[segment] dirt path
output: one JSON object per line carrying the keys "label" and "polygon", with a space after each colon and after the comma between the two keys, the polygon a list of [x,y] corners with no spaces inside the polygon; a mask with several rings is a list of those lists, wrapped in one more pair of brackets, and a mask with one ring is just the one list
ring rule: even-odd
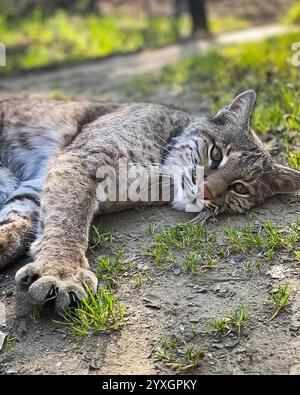
{"label": "dirt path", "polygon": [[165,66],[179,61],[194,54],[201,53],[218,46],[223,45],[235,44],[245,42],[254,42],[262,40],[272,36],[282,34],[294,30],[291,27],[282,25],[268,25],[224,34],[217,36],[213,39],[205,39],[190,41],[186,43],[168,46],[161,49],[151,50],[144,51],[136,54],[115,56],[110,58],[101,60],[88,64],[78,66],[68,67],[54,71],[28,74],[14,79],[3,79],[0,83],[0,90],[1,96],[13,92],[38,92],[58,89],[69,94],[78,96],[95,97],[100,98],[99,93],[110,91],[117,85],[124,81],[133,77],[158,71]]}

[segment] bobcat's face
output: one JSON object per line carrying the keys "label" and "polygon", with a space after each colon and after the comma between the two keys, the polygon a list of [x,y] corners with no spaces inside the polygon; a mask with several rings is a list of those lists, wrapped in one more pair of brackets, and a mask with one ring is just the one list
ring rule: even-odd
{"label": "bobcat's face", "polygon": [[[197,119],[188,126],[182,135],[171,140],[167,148],[165,163],[169,168],[181,167],[185,175],[180,177],[176,177],[177,171],[174,178],[176,193],[173,202],[173,208],[184,210],[200,199],[206,209],[215,214],[222,212],[242,213],[257,205],[261,204],[269,197],[279,193],[288,193],[300,190],[300,173],[296,171],[274,164],[269,154],[264,148],[262,143],[249,127],[250,119],[256,96],[254,91],[247,91],[240,95],[227,107],[218,112],[216,116],[211,119],[204,118]],[[196,176],[197,166],[204,166],[204,180],[199,181]]]}

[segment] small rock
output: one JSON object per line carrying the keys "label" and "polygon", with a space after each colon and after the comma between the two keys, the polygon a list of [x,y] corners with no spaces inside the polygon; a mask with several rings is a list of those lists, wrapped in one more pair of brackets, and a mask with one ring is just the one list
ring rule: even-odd
{"label": "small rock", "polygon": [[206,288],[199,288],[198,291],[200,293],[208,293],[208,289]]}
{"label": "small rock", "polygon": [[139,263],[137,266],[137,269],[142,272],[144,272],[148,270],[149,270],[149,266],[147,264],[143,264]]}
{"label": "small rock", "polygon": [[199,295],[198,291],[196,294],[196,292],[192,292],[187,294],[186,295],[185,297],[187,300],[191,300],[198,297]]}
{"label": "small rock", "polygon": [[234,257],[229,260],[229,263],[232,264],[238,264],[242,263],[245,259],[245,256],[243,255],[238,255]]}
{"label": "small rock", "polygon": [[268,274],[274,279],[282,279],[286,278],[286,274],[288,271],[288,269],[282,265],[275,265],[271,267],[270,270],[269,270],[265,273]]}
{"label": "small rock", "polygon": [[224,345],[222,344],[216,343],[212,343],[211,346],[216,349],[223,349],[224,347]]}
{"label": "small rock", "polygon": [[173,273],[175,276],[179,276],[182,272],[183,271],[179,268],[175,268],[173,271]]}
{"label": "small rock", "polygon": [[153,294],[146,294],[148,295],[144,295],[143,299],[146,307],[152,307],[150,308],[160,309],[161,307],[161,302],[158,296]]}

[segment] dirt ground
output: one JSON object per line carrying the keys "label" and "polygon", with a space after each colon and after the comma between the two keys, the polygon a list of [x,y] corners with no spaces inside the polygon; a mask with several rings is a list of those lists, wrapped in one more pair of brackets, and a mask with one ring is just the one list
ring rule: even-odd
{"label": "dirt ground", "polygon": [[[179,266],[164,270],[149,257],[145,257],[142,251],[143,247],[151,245],[153,237],[149,232],[149,224],[157,225],[157,231],[170,224],[175,224],[192,219],[190,214],[176,212],[166,207],[138,209],[102,217],[96,220],[114,233],[113,247],[124,251],[125,260],[132,263],[128,274],[119,276],[115,292],[126,309],[125,325],[119,331],[95,334],[84,338],[78,338],[65,327],[53,321],[56,317],[45,313],[38,319],[32,314],[32,310],[22,295],[17,295],[13,275],[24,262],[16,263],[0,274],[0,302],[5,304],[7,322],[0,329],[16,340],[9,355],[0,354],[0,374],[162,374],[174,372],[155,356],[154,350],[161,345],[164,337],[176,338],[180,353],[191,345],[205,353],[200,366],[188,372],[199,375],[206,374],[300,374],[300,291],[299,262],[289,254],[280,251],[271,262],[265,261],[260,272],[245,270],[245,256],[238,255],[219,260],[216,266],[193,275],[184,272]],[[261,223],[270,219],[280,227],[300,219],[300,196],[273,199],[251,212],[254,223]],[[238,308],[242,304],[249,310],[250,317],[238,343],[235,334],[220,338],[213,336],[208,323]],[[162,90],[148,100],[171,104],[195,112],[207,113],[210,105],[201,101],[201,96],[175,94]],[[271,302],[270,293],[280,282],[290,283],[292,291],[292,301],[275,320],[269,321],[274,308]],[[216,231],[218,240],[222,243],[223,226],[228,224],[228,217],[224,216],[208,224],[208,230]],[[130,101],[135,93],[118,93],[117,87],[110,91],[105,89],[103,97]],[[89,254],[91,266],[95,267],[96,256],[110,254],[110,249],[100,248]],[[139,287],[133,281],[137,273],[149,273],[149,279]],[[231,226],[240,225],[246,221],[246,216],[230,216]],[[84,96],[91,98],[101,96],[101,83],[98,88]],[[85,82],[78,79],[73,87],[74,92]],[[280,269],[280,279],[274,274],[274,268]],[[10,81],[10,93],[13,85]],[[54,84],[54,90],[60,86]]]}
{"label": "dirt ground", "polygon": [[[123,304],[127,308],[125,323],[120,331],[109,333],[99,333],[86,338],[78,338],[62,325],[52,322],[55,317],[44,314],[40,319],[33,319],[29,306],[16,293],[13,276],[21,264],[14,265],[2,275],[0,285],[1,301],[5,303],[7,315],[7,323],[3,330],[17,340],[11,352],[0,364],[1,374],[154,374],[174,373],[162,362],[158,360],[152,352],[161,345],[163,337],[175,338],[181,349],[191,345],[205,353],[201,365],[188,373],[197,374],[300,374],[299,360],[300,354],[299,334],[300,324],[300,295],[299,264],[288,255],[280,252],[271,263],[265,262],[261,272],[247,272],[239,256],[219,261],[215,268],[192,275],[173,268],[165,272],[148,257],[144,257],[141,251],[144,245],[151,245],[152,237],[148,232],[149,223],[164,225],[173,224],[190,219],[190,215],[173,211],[166,207],[133,210],[103,217],[99,220],[108,229],[112,230],[115,239],[114,246],[123,249],[126,259],[133,263],[128,275],[120,277],[115,291]],[[222,317],[242,304],[249,310],[251,316],[237,345],[236,336],[221,338],[213,337],[207,323],[218,317]],[[275,199],[252,212],[259,223],[270,219],[281,225],[300,219],[300,197],[283,199]],[[268,322],[274,308],[270,302],[270,291],[275,288],[279,280],[271,277],[269,269],[279,265],[284,267],[284,281],[291,285],[293,296],[292,303],[275,320]],[[133,281],[134,273],[148,271],[151,279],[138,287]],[[226,216],[208,226],[221,236],[223,226],[229,221]],[[230,219],[233,226],[246,221],[245,217],[234,216]],[[107,254],[107,250],[99,249],[96,255]],[[91,254],[90,261],[94,266],[95,255]],[[148,307],[150,299],[156,308]]]}

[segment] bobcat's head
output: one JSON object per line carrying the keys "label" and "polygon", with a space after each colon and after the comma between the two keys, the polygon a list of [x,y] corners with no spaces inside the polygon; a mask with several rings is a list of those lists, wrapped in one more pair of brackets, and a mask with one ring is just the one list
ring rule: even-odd
{"label": "bobcat's head", "polygon": [[[222,109],[212,118],[195,118],[183,132],[180,136],[172,139],[167,148],[168,153],[165,159],[165,164],[169,167],[179,166],[185,169],[185,176],[180,178],[175,177],[176,192],[173,202],[173,208],[185,210],[187,206],[196,201],[202,191],[202,197],[205,208],[215,213],[224,212],[242,213],[257,205],[261,204],[268,198],[276,194],[291,193],[300,190],[300,172],[274,163],[260,140],[250,128],[250,121],[256,97],[255,91],[249,90],[236,97],[230,105]],[[204,182],[198,183],[195,174],[196,166],[204,166]]]}

